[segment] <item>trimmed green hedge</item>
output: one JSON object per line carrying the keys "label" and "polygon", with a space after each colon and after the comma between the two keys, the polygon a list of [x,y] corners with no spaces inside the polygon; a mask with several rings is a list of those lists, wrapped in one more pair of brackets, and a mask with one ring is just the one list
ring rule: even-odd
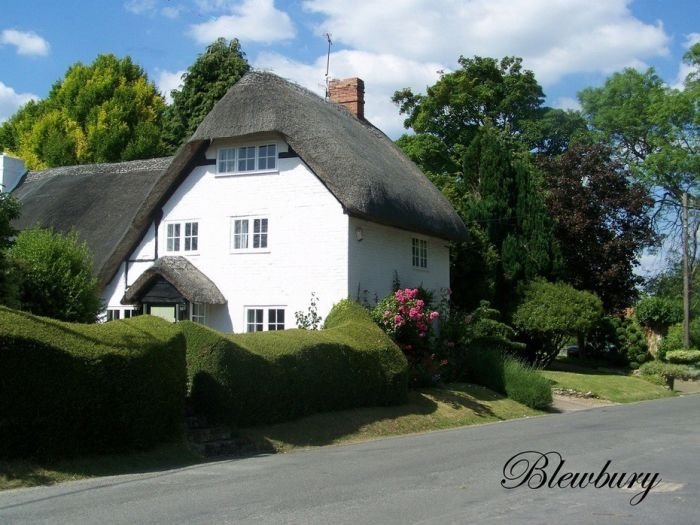
{"label": "trimmed green hedge", "polygon": [[147,316],[97,325],[89,325],[66,323],[0,307],[0,457],[53,456],[108,452],[145,448],[182,435],[186,379],[184,338],[176,327],[158,318]]}
{"label": "trimmed green hedge", "polygon": [[191,322],[179,323],[187,342],[187,363],[191,400],[196,413],[206,415],[210,421],[242,426],[270,423],[293,419],[308,414],[364,406],[402,404],[407,396],[407,362],[401,351],[372,321],[364,308],[348,301],[343,301],[332,309],[326,320],[325,329],[320,331],[292,330],[234,335],[223,334]]}
{"label": "trimmed green hedge", "polygon": [[691,364],[700,363],[700,350],[694,349],[689,349],[687,350],[678,350],[670,351],[666,353],[666,359],[669,363],[684,364]]}

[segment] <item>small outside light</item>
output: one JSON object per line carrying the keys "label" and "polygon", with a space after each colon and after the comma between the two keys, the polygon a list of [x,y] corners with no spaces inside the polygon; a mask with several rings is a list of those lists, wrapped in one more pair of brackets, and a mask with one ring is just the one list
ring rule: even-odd
{"label": "small outside light", "polygon": [[363,239],[363,232],[362,228],[358,227],[357,229],[356,227],[356,235],[357,241],[362,241]]}

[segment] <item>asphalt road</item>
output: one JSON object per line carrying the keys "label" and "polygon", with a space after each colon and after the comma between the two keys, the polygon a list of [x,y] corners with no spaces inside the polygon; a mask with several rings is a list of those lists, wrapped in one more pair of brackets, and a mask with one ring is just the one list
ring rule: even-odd
{"label": "asphalt road", "polygon": [[[103,478],[62,484],[58,486],[0,492],[0,523],[143,524],[297,523],[302,524],[465,523],[668,524],[700,524],[700,396],[694,395],[499,423],[288,454],[224,461],[156,473]],[[637,473],[650,489],[640,502],[644,490],[637,485],[630,489],[603,485],[615,473],[617,482],[621,474]],[[524,451],[532,451],[511,469],[503,469],[510,458]],[[547,468],[536,453],[558,452],[565,463],[555,472],[560,462],[555,454],[549,454]],[[571,488],[574,473],[594,475],[589,478],[576,477],[575,486],[588,478],[588,486]],[[522,485],[509,489],[501,486],[505,476],[513,478],[505,485]]]}

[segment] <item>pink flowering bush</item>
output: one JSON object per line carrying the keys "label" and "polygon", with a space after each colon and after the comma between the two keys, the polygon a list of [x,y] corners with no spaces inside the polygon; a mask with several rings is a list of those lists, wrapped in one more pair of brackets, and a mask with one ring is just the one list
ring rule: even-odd
{"label": "pink flowering bush", "polygon": [[372,316],[375,321],[397,344],[405,354],[409,363],[409,381],[415,386],[433,383],[439,379],[440,368],[446,364],[432,352],[432,327],[434,323],[440,316],[439,312],[430,308],[430,299],[428,293],[418,288],[407,288],[398,290],[380,301],[372,311]]}

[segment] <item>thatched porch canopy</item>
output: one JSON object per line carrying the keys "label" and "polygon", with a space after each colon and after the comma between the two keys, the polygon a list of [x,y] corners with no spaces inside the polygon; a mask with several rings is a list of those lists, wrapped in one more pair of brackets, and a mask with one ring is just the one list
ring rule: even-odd
{"label": "thatched porch canopy", "polygon": [[178,295],[191,303],[212,304],[225,304],[226,300],[214,283],[190,262],[182,256],[166,256],[160,258],[148,269],[129,287],[121,300],[122,304],[136,304],[141,303],[143,299],[157,283],[164,281],[177,291]]}

